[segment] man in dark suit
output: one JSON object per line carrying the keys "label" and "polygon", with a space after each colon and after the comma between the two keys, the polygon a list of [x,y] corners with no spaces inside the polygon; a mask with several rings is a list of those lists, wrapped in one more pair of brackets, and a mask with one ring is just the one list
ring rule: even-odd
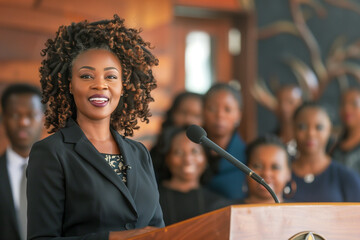
{"label": "man in dark suit", "polygon": [[10,143],[5,152],[0,157],[0,239],[13,240],[26,239],[26,188],[25,190],[26,183],[25,172],[31,148],[33,144],[41,138],[43,126],[43,106],[41,102],[41,93],[39,89],[31,85],[25,84],[14,84],[5,89],[1,98],[2,114],[2,121],[5,131]]}

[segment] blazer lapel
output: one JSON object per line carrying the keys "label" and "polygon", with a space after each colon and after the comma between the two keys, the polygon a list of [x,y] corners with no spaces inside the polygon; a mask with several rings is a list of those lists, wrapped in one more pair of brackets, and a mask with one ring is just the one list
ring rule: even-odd
{"label": "blazer lapel", "polygon": [[137,198],[136,197],[138,184],[137,177],[137,160],[139,159],[134,159],[134,156],[131,155],[124,145],[124,141],[122,136],[117,132],[113,129],[111,129],[112,133],[113,136],[118,145],[125,162],[125,163],[131,167],[131,169],[128,169],[127,174],[127,187],[129,190],[131,194],[133,199]]}
{"label": "blazer lapel", "polygon": [[87,161],[95,168],[106,178],[118,188],[126,198],[129,202],[137,216],[137,212],[136,207],[134,200],[129,191],[129,190],[121,180],[115,173],[111,168],[112,167],[105,165],[107,164],[100,153],[96,149],[90,142],[77,124],[74,120],[70,119],[67,125],[67,127],[61,130],[64,136],[64,142],[75,143],[75,151]]}

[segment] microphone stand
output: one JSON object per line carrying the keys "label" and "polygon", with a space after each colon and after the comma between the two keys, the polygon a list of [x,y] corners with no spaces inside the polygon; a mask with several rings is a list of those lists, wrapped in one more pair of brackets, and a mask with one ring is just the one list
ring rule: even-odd
{"label": "microphone stand", "polygon": [[210,147],[212,149],[220,155],[226,159],[242,171],[248,176],[250,177],[266,188],[273,198],[275,202],[275,203],[279,203],[279,201],[275,193],[271,188],[265,181],[265,180],[237,159],[220,147],[208,138],[204,136],[200,138],[200,143]]}

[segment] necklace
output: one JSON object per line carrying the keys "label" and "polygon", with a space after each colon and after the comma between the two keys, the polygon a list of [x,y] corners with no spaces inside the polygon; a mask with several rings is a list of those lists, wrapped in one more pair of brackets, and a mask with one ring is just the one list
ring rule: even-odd
{"label": "necklace", "polygon": [[312,183],[313,182],[315,178],[314,174],[313,174],[309,173],[311,174],[306,174],[304,177],[305,184],[306,183]]}

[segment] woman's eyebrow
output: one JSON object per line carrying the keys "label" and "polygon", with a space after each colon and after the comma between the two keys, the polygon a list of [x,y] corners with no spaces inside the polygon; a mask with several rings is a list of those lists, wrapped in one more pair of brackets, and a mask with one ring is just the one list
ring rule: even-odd
{"label": "woman's eyebrow", "polygon": [[95,70],[95,68],[93,67],[87,66],[82,66],[80,69],[86,68],[85,69]]}
{"label": "woman's eyebrow", "polygon": [[108,67],[104,68],[105,72],[107,70],[112,70],[112,69],[117,71],[119,70],[115,67]]}

